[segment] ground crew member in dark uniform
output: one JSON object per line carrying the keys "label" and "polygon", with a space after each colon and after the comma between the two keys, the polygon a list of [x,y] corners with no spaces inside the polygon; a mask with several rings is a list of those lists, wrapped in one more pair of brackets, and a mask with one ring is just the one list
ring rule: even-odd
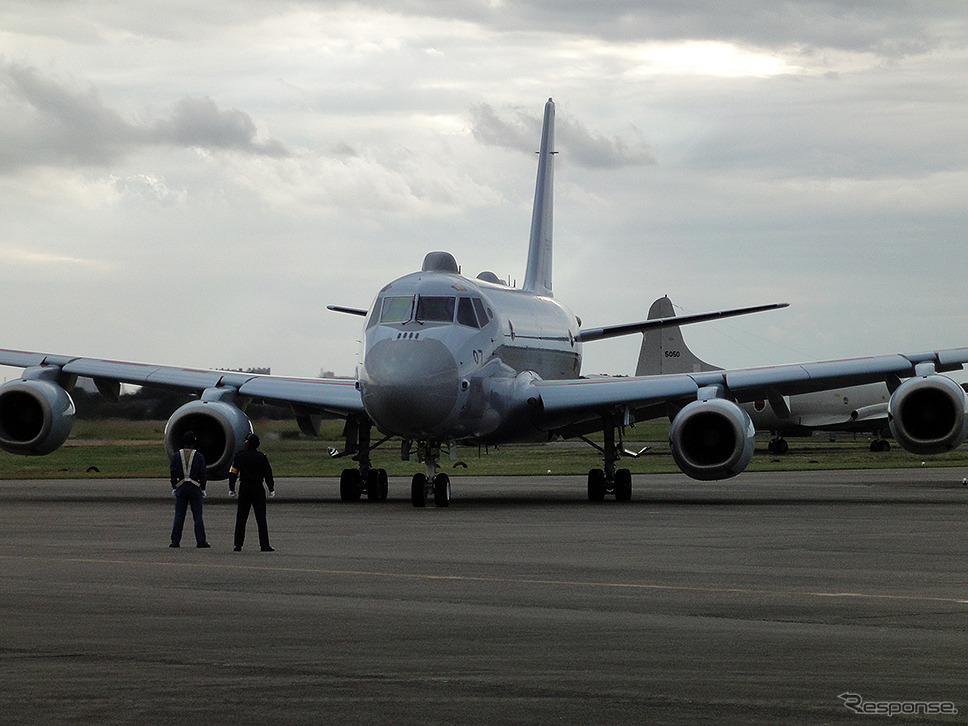
{"label": "ground crew member in dark uniform", "polygon": [[194,523],[194,531],[197,548],[209,548],[205,533],[202,511],[202,500],[206,496],[207,466],[205,459],[201,452],[195,449],[196,439],[193,431],[186,431],[182,436],[181,441],[183,448],[172,454],[170,461],[170,480],[175,501],[175,513],[170,546],[177,549],[180,545],[187,508],[191,507]]}
{"label": "ground crew member in dark uniform", "polygon": [[254,511],[257,523],[261,550],[265,552],[275,551],[269,543],[266,515],[266,492],[263,486],[263,480],[268,488],[270,498],[274,496],[274,480],[270,464],[266,456],[258,450],[260,439],[256,434],[250,433],[245,439],[243,449],[236,454],[229,473],[229,496],[235,496],[235,483],[239,480],[238,504],[234,540],[234,551],[241,551],[244,541],[246,524],[250,508]]}

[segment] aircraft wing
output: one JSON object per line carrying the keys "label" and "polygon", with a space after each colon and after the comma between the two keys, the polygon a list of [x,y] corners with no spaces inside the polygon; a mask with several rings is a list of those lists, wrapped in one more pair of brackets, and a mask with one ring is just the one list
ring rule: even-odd
{"label": "aircraft wing", "polygon": [[170,366],[57,355],[0,349],[0,364],[28,369],[33,368],[47,368],[57,375],[91,377],[102,391],[120,383],[125,383],[170,389],[200,392],[210,389],[233,391],[242,396],[274,403],[300,406],[317,412],[345,416],[363,413],[362,400],[353,380],[285,377],[215,370],[193,369]]}
{"label": "aircraft wing", "polygon": [[770,394],[790,395],[829,389],[835,387],[887,381],[893,390],[902,378],[960,370],[968,360],[968,347],[915,354],[900,354],[743,369],[711,371],[685,374],[616,378],[602,378],[536,382],[535,423],[551,431],[580,430],[582,421],[600,420],[603,414],[628,412],[640,419],[657,417],[697,399],[702,388],[710,391],[709,398],[727,398],[740,403],[769,398]]}

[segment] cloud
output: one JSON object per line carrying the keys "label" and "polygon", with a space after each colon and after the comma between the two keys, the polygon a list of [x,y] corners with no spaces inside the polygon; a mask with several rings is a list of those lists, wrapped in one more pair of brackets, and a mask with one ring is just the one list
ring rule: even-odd
{"label": "cloud", "polygon": [[[629,142],[619,137],[608,138],[603,135],[589,131],[585,125],[575,119],[556,115],[556,144],[559,151],[566,150],[570,162],[585,168],[616,168],[632,166],[643,166],[656,163],[652,150],[636,130],[637,140]],[[541,127],[541,119],[520,109],[511,109],[509,118],[502,118],[490,104],[480,104],[472,109],[473,118],[472,133],[481,144],[531,152],[535,151]]]}
{"label": "cloud", "polygon": [[0,250],[0,258],[10,263],[23,263],[48,267],[52,265],[63,265],[106,269],[110,266],[102,261],[40,251],[6,247]]}
{"label": "cloud", "polygon": [[[318,290],[327,301],[365,307],[380,284],[418,265],[427,249],[450,249],[467,270],[493,269],[503,277],[522,278],[542,102],[550,95],[558,102],[559,167],[556,210],[556,292],[587,321],[614,322],[646,312],[655,292],[697,310],[790,299],[797,307],[776,316],[800,359],[963,344],[960,259],[968,185],[968,139],[962,70],[968,60],[963,7],[958,3],[720,0],[616,0],[605,5],[569,0],[401,0],[392,6],[368,0],[167,4],[9,1],[3,12],[4,55],[0,56],[0,239],[5,305],[29,305],[31,316],[7,316],[3,335],[8,344],[193,364],[272,365],[282,372],[315,374],[320,364],[348,373],[357,361],[358,320],[327,314],[305,301]],[[190,353],[173,354],[169,341],[184,336],[184,317],[231,322],[254,288],[268,290],[258,301],[281,322],[256,340],[233,328],[214,349],[201,324]],[[588,372],[634,366],[637,342],[629,338],[586,347]],[[171,293],[187,255],[209,283]],[[756,364],[744,354],[723,343],[722,364]],[[587,281],[590,267],[601,269],[609,295]],[[110,273],[69,260],[111,260]],[[226,259],[258,258],[260,265],[237,264],[227,276]],[[300,330],[298,345],[275,329]]]}
{"label": "cloud", "polygon": [[133,198],[157,203],[165,207],[170,207],[185,201],[188,194],[183,190],[173,190],[162,179],[155,175],[142,173],[124,177],[116,177],[112,179],[113,188],[124,198]]}
{"label": "cloud", "polygon": [[[789,0],[779,3],[751,0],[654,0],[646,4],[638,0],[614,0],[606,5],[577,0],[534,1],[514,0],[481,0],[477,2],[454,3],[447,0],[405,0],[394,5],[395,11],[404,15],[462,20],[503,32],[519,32],[523,27],[587,38],[598,38],[612,42],[654,41],[715,38],[726,41],[775,49],[796,46],[808,52],[821,48],[871,53],[886,59],[927,52],[945,43],[946,28],[963,22],[964,10],[958,3],[913,3],[908,0],[884,0],[874,3],[851,0]],[[358,0],[353,4],[385,9],[385,3],[374,0]]]}
{"label": "cloud", "polygon": [[220,110],[211,98],[183,98],[176,103],[173,114],[170,118],[157,122],[147,134],[148,141],[164,141],[181,146],[236,150],[265,156],[282,157],[289,156],[285,146],[277,140],[257,141],[257,127],[249,115],[236,109]]}
{"label": "cloud", "polygon": [[36,69],[12,62],[0,64],[0,169],[42,166],[109,165],[142,147],[163,145],[233,151],[262,156],[283,157],[289,153],[281,142],[273,139],[260,140],[255,122],[247,113],[236,109],[221,110],[211,98],[183,98],[176,103],[170,117],[147,123],[130,122],[106,104],[95,88],[77,90],[43,76]]}
{"label": "cloud", "polygon": [[0,84],[5,90],[0,102],[0,168],[39,164],[43,165],[84,164],[103,165],[118,157],[133,140],[133,128],[116,112],[106,107],[95,90],[73,92],[43,77],[32,68],[11,63],[0,67]]}

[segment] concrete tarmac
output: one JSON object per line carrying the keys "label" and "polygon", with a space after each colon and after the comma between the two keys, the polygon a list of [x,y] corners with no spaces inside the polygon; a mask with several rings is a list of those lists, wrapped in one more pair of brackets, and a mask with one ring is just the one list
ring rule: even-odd
{"label": "concrete tarmac", "polygon": [[637,476],[632,502],[589,504],[583,477],[454,478],[450,508],[416,510],[409,503],[409,481],[392,478],[386,504],[340,503],[335,480],[280,479],[268,512],[273,553],[261,553],[251,517],[244,551],[232,552],[235,500],[228,499],[224,482],[212,482],[204,513],[211,549],[195,549],[189,516],[181,549],[167,548],[174,506],[166,480],[0,482],[0,721],[5,724],[599,724],[678,723],[813,724],[868,722],[855,709],[905,709],[916,714],[893,722],[964,723],[968,720],[968,494],[961,469],[912,470],[745,474],[730,482],[698,483],[679,475]]}

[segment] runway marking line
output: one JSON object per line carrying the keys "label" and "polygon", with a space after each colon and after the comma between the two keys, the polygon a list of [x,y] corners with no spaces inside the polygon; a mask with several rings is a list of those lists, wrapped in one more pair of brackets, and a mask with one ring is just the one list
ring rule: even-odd
{"label": "runway marking line", "polygon": [[504,584],[549,585],[574,587],[729,594],[762,596],[766,595],[796,597],[836,598],[962,604],[968,604],[968,600],[950,597],[899,595],[853,592],[835,592],[705,587],[654,584],[646,583],[576,581],[533,578],[493,577],[462,575],[437,575],[422,573],[399,573],[376,571],[232,564],[166,562],[87,558],[48,558],[36,556],[0,555],[0,560],[49,561],[53,560],[71,564],[149,565],[165,567],[179,566],[202,569],[229,569],[251,571],[266,571],[395,579],[407,579],[431,581],[454,581]]}

